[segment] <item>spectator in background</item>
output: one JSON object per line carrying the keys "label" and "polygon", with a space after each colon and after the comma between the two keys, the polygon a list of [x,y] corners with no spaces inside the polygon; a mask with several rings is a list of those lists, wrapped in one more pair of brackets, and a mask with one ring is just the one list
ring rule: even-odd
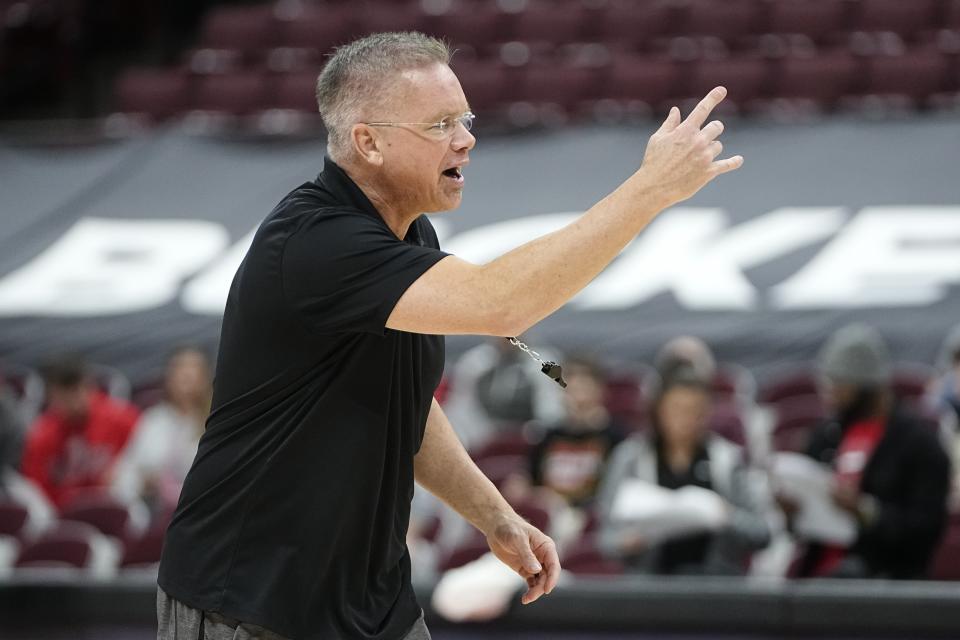
{"label": "spectator in background", "polygon": [[154,513],[164,513],[175,507],[185,477],[193,461],[210,407],[212,392],[211,366],[208,357],[200,348],[183,347],[174,351],[168,359],[164,383],[164,400],[144,412],[136,426],[128,444],[115,466],[112,482],[114,493],[124,499],[141,498],[149,505]]}
{"label": "spectator in background", "polygon": [[20,418],[20,414],[11,398],[0,396],[0,498],[15,502],[25,507],[29,514],[28,527],[35,532],[43,530],[56,518],[52,505],[37,486],[18,472],[20,464],[24,433],[25,429]]}
{"label": "spectator in background", "polygon": [[940,374],[931,382],[927,398],[928,406],[938,414],[947,413],[960,421],[960,323],[951,329],[947,336],[941,349],[937,364]]}
{"label": "spectator in background", "polygon": [[624,437],[624,430],[613,422],[604,404],[605,374],[598,362],[587,358],[568,358],[563,367],[568,385],[563,399],[566,410],[565,419],[548,427],[543,437],[533,450],[531,461],[531,479],[533,485],[547,489],[562,497],[572,507],[588,506],[594,498],[610,453]]}
{"label": "spectator in background", "polygon": [[[526,354],[514,347],[506,339],[499,338],[482,343],[464,353],[455,363],[449,395],[445,410],[467,450],[480,448],[493,437],[533,420],[545,424],[556,422],[563,417],[562,390],[537,367]],[[553,359],[548,352],[541,350],[541,355],[547,360]]]}
{"label": "spectator in background", "polygon": [[[742,451],[738,446],[710,432],[707,427],[712,405],[710,384],[694,366],[672,366],[651,398],[651,428],[649,432],[630,437],[614,450],[600,493],[598,509],[601,519],[600,544],[606,554],[620,558],[635,571],[659,574],[739,574],[745,571],[750,554],[769,543],[770,530],[757,500],[757,488],[751,486]],[[667,490],[697,487],[710,491],[712,503],[721,502],[721,521],[707,526],[681,526],[665,532],[661,522],[652,527],[618,516],[613,507],[625,486],[634,483],[657,486]]]}
{"label": "spectator in background", "polygon": [[892,367],[886,346],[879,334],[870,327],[852,324],[836,332],[827,342],[818,358],[824,400],[834,418],[817,427],[811,437],[807,455],[834,468],[835,482],[832,497],[836,504],[855,518],[859,533],[851,546],[844,548],[816,543],[808,544],[797,569],[799,576],[923,578],[946,522],[950,469],[948,459],[935,434],[897,407],[890,387]]}
{"label": "spectator in background", "polygon": [[669,378],[673,370],[679,367],[691,367],[703,380],[712,381],[716,374],[717,367],[715,358],[709,346],[701,339],[697,337],[684,335],[673,338],[663,345],[655,357],[654,366],[661,379]]}
{"label": "spectator in background", "polygon": [[108,487],[108,472],[125,444],[140,414],[135,407],[108,396],[96,388],[89,379],[82,360],[71,357],[64,357],[53,361],[43,368],[47,391],[47,407],[30,428],[25,445],[22,464],[24,474],[39,485],[56,506],[63,507],[77,493],[87,489]]}

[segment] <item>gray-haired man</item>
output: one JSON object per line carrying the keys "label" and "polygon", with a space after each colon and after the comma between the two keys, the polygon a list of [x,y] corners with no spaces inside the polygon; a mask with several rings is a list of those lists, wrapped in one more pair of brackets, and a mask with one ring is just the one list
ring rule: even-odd
{"label": "gray-haired man", "polygon": [[202,625],[207,637],[281,637],[301,639],[429,638],[410,584],[410,561],[404,544],[414,480],[449,504],[485,534],[493,553],[527,580],[526,604],[553,590],[561,571],[553,541],[517,515],[468,457],[433,395],[442,373],[445,334],[517,335],[558,308],[597,275],[660,210],[692,195],[714,177],[741,166],[742,157],[719,161],[721,123],[702,124],[726,92],[715,88],[683,123],[676,107],[649,141],[642,167],[624,184],[566,228],[533,241],[485,265],[473,265],[442,252],[425,213],[455,209],[460,204],[469,152],[475,143],[468,104],[441,42],[417,33],[373,35],[340,48],[319,77],[317,98],[329,134],[327,162],[319,178],[292,191],[263,222],[232,284],[224,316],[212,412],[168,534],[159,576],[160,638],[196,638]]}

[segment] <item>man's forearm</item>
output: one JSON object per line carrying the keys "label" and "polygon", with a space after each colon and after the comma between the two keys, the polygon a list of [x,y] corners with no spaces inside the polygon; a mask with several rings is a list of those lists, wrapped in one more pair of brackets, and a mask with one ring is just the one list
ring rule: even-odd
{"label": "man's forearm", "polygon": [[595,205],[582,216],[562,229],[529,242],[483,266],[483,274],[479,284],[484,295],[495,308],[503,310],[503,322],[510,335],[517,335],[552,313],[593,280],[653,218],[667,203],[657,190],[645,185],[641,175],[635,175],[615,191]]}
{"label": "man's forearm", "polygon": [[491,532],[498,522],[515,515],[513,510],[489,479],[485,477],[470,458],[435,399],[428,417],[423,441],[415,460],[415,476],[419,484],[442,500],[486,535]]}

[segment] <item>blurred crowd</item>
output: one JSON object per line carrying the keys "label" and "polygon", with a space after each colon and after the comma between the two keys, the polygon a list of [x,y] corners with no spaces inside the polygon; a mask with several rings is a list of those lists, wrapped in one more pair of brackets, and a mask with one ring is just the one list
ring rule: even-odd
{"label": "blurred crowd", "polygon": [[[773,376],[759,387],[746,369],[717,361],[707,344],[693,336],[681,336],[663,345],[652,364],[617,370],[588,355],[540,352],[561,362],[568,386],[563,390],[508,340],[489,339],[461,355],[437,394],[472,457],[521,514],[555,537],[569,575],[739,575],[778,578],[820,577],[960,579],[956,548],[960,543],[960,521],[951,516],[959,492],[953,462],[960,450],[960,325],[946,337],[939,361],[925,371],[892,362],[882,337],[867,325],[844,326],[826,340],[815,363]],[[42,365],[38,380],[10,366],[0,391],[0,575],[27,570],[77,570],[107,577],[120,569],[154,569],[164,532],[195,454],[211,403],[212,367],[205,350],[186,345],[171,352],[162,382],[132,390],[112,377],[109,368],[64,355]],[[487,548],[483,537],[426,492],[416,493],[408,540],[416,578],[433,581],[482,562]]]}

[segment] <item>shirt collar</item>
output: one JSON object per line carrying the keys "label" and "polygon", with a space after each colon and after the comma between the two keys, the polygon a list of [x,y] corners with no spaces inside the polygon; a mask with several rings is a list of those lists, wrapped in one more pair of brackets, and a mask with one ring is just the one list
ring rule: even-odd
{"label": "shirt collar", "polygon": [[[314,183],[331,194],[336,201],[341,202],[377,219],[385,226],[388,226],[380,213],[366,195],[347,173],[328,156],[324,156],[324,169],[315,179]],[[416,221],[410,225],[404,241],[424,246],[425,242]]]}
{"label": "shirt collar", "polygon": [[325,156],[323,170],[314,182],[319,186],[327,190],[336,200],[349,205],[363,212],[382,220],[382,217],[367,196],[342,168],[333,161],[329,156]]}

